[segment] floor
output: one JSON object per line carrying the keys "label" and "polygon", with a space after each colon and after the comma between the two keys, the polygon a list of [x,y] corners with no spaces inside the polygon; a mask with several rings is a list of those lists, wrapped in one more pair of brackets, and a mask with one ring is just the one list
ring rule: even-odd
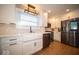
{"label": "floor", "polygon": [[34,54],[37,55],[79,55],[79,48],[71,47],[73,46],[66,45],[60,42],[55,41],[51,43],[50,46],[44,49],[43,49],[40,51]]}

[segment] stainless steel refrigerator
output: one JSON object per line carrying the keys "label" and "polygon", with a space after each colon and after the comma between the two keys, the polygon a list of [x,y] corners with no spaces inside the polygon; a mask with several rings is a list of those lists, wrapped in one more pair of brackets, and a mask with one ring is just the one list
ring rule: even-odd
{"label": "stainless steel refrigerator", "polygon": [[66,20],[61,22],[61,42],[75,47],[79,47],[79,18],[74,18],[72,19]]}

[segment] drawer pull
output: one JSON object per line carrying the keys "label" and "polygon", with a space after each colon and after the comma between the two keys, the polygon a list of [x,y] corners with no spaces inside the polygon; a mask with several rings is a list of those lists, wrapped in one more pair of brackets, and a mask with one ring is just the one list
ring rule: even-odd
{"label": "drawer pull", "polygon": [[10,41],[13,41],[17,39],[15,39],[10,39]]}
{"label": "drawer pull", "polygon": [[11,44],[10,45],[10,46],[15,45],[17,44],[15,43]]}
{"label": "drawer pull", "polygon": [[35,41],[34,46],[36,46],[37,45]]}

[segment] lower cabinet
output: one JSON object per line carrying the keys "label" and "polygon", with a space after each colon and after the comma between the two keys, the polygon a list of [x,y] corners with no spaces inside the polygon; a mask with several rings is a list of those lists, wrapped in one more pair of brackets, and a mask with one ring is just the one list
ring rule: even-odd
{"label": "lower cabinet", "polygon": [[42,49],[42,39],[38,39],[38,40],[31,41],[27,42],[28,41],[25,42],[24,40],[23,45],[23,55],[32,54]]}
{"label": "lower cabinet", "polygon": [[1,51],[0,54],[5,55],[21,55],[22,53],[22,43],[19,42],[21,41],[17,41],[19,40],[15,37],[4,37],[6,38],[1,38],[0,43],[1,50],[0,51]]}
{"label": "lower cabinet", "polygon": [[30,54],[32,54],[34,50],[34,41],[30,42],[23,42],[23,55]]}
{"label": "lower cabinet", "polygon": [[46,33],[44,34],[43,35],[43,48],[45,48],[49,47],[50,43],[50,33]]}
{"label": "lower cabinet", "polygon": [[34,49],[36,52],[42,49],[43,47],[42,39],[39,39],[35,41],[34,44],[35,48]]}
{"label": "lower cabinet", "polygon": [[9,51],[9,55],[22,55],[22,46],[21,45],[17,43],[12,43],[14,44],[10,44],[8,49]]}
{"label": "lower cabinet", "polygon": [[17,41],[19,40],[15,38],[2,38],[0,41],[1,42],[0,45],[0,50],[1,48],[0,53],[2,55],[29,55],[34,53],[42,49],[42,38],[34,39],[36,40],[32,40],[26,41],[28,40],[24,41],[19,41],[21,40]]}

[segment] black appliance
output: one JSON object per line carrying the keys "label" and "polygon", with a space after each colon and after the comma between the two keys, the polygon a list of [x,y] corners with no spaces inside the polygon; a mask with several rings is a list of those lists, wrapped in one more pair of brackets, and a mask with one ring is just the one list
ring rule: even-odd
{"label": "black appliance", "polygon": [[43,48],[45,48],[49,47],[50,43],[50,33],[46,33],[44,34],[43,35]]}
{"label": "black appliance", "polygon": [[61,42],[75,47],[79,47],[79,18],[74,18],[72,19],[66,20],[61,22]]}

